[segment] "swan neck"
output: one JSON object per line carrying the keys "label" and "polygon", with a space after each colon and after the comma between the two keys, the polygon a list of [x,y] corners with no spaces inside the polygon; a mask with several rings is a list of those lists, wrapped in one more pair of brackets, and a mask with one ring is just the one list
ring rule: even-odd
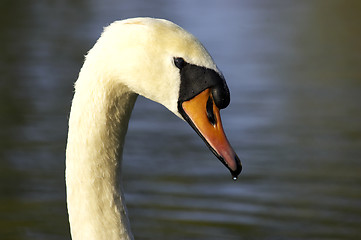
{"label": "swan neck", "polygon": [[69,120],[69,128],[66,158],[66,170],[67,200],[72,239],[133,239],[127,216],[123,193],[121,189],[121,159],[126,132],[131,114],[137,95],[129,90],[126,86],[114,84],[110,81],[106,82],[84,80],[80,74],[77,83]]}

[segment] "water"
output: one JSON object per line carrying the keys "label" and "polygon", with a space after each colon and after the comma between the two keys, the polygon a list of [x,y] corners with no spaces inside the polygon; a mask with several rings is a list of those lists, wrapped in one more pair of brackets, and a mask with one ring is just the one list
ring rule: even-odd
{"label": "water", "polygon": [[237,181],[232,181],[228,171],[212,154],[190,127],[159,105],[142,98],[138,99],[132,117],[125,147],[123,167],[125,189],[132,226],[136,239],[357,239],[361,234],[361,113],[360,109],[361,95],[361,33],[359,29],[361,4],[357,1],[227,1],[108,1],[4,1],[0,3],[2,11],[0,25],[0,178],[0,239],[70,239],[65,200],[64,161],[68,114],[71,102],[74,81],[82,64],[83,56],[99,36],[102,27],[116,19],[134,16],[156,16],[173,20],[197,36],[209,50],[228,81],[231,92],[231,105],[221,112],[224,126],[229,139],[243,163],[243,171]]}

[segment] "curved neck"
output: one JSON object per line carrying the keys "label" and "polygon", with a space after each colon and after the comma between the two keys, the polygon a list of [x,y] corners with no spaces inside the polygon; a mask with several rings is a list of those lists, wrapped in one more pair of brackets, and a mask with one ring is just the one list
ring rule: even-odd
{"label": "curved neck", "polygon": [[76,90],[73,101],[69,121],[69,129],[66,156],[66,172],[67,200],[72,239],[133,239],[130,228],[120,182],[121,158],[125,136],[127,131],[129,120],[137,95],[122,85],[115,86],[109,82],[104,82],[100,80],[89,81],[80,75],[76,85]]}

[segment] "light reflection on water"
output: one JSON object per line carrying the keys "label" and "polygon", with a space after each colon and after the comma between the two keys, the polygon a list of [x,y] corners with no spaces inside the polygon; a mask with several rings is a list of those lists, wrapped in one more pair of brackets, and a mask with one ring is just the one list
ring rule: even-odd
{"label": "light reflection on water", "polygon": [[102,27],[115,19],[143,15],[157,16],[173,20],[197,36],[209,50],[226,77],[232,96],[231,106],[221,112],[226,132],[232,144],[243,161],[244,171],[235,183],[228,172],[208,150],[192,129],[158,104],[139,98],[133,113],[127,138],[123,165],[125,189],[133,230],[137,239],[356,239],[360,236],[361,212],[360,194],[361,176],[361,125],[360,98],[361,92],[359,11],[361,7],[357,1],[343,1],[332,0],[326,5],[321,1],[238,1],[182,2],[172,1],[144,2],[130,1],[120,4],[114,2],[66,1],[55,3],[3,3],[2,9],[7,9],[0,22],[1,63],[0,102],[0,239],[69,239],[65,200],[64,161],[68,113],[72,96],[72,85],[82,64],[83,56],[100,34]]}

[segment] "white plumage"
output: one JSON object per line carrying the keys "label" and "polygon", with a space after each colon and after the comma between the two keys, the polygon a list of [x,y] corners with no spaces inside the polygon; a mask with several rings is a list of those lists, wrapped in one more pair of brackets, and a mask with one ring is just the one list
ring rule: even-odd
{"label": "white plumage", "polygon": [[76,240],[81,239],[92,240],[133,239],[127,215],[120,181],[121,161],[124,140],[132,110],[138,94],[162,104],[178,116],[183,119],[178,111],[177,106],[180,84],[180,74],[173,62],[173,57],[181,57],[190,63],[219,71],[209,54],[196,38],[178,26],[166,20],[146,18],[135,18],[121,21],[117,21],[108,26],[94,46],[89,52],[75,84],[75,91],[70,114],[68,140],[66,152],[66,172],[67,200],[72,238]]}

